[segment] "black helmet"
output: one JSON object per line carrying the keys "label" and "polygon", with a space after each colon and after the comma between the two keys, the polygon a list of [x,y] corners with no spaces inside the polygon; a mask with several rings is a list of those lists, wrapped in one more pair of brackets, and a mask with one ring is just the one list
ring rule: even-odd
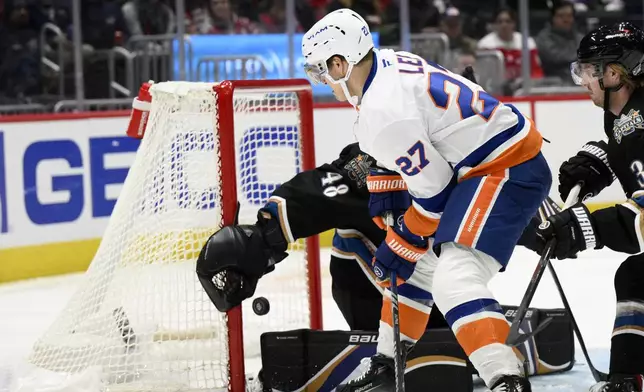
{"label": "black helmet", "polygon": [[577,58],[579,63],[591,63],[600,65],[603,70],[607,64],[616,63],[622,65],[631,77],[642,75],[644,72],[643,61],[644,63],[644,32],[629,22],[623,22],[610,26],[602,26],[586,35],[581,41],[577,53]]}

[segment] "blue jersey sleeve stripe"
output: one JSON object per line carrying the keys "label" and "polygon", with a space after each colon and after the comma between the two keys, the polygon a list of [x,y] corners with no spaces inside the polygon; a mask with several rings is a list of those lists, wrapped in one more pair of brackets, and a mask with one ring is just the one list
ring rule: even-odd
{"label": "blue jersey sleeve stripe", "polygon": [[447,186],[437,194],[433,196],[428,198],[416,197],[412,196],[412,200],[420,206],[424,210],[428,212],[437,213],[442,213],[449,197],[457,183],[456,176],[453,176]]}

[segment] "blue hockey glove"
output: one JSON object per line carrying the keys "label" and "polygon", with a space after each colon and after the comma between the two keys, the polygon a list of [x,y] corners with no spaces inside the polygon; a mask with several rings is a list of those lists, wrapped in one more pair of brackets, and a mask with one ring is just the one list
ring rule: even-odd
{"label": "blue hockey glove", "polygon": [[390,271],[395,270],[398,277],[398,285],[404,283],[414,272],[417,261],[420,260],[427,251],[429,246],[427,237],[418,236],[410,232],[404,222],[404,215],[399,215],[395,225],[387,228],[387,233],[386,237],[377,250],[373,262],[374,271],[379,284],[385,287],[389,285],[389,281]]}
{"label": "blue hockey glove", "polygon": [[411,204],[411,198],[407,190],[406,183],[398,173],[384,169],[373,168],[367,178],[367,186],[370,192],[369,209],[370,214],[375,223],[384,231],[386,227],[383,217],[390,213],[395,217],[400,216],[408,209]]}

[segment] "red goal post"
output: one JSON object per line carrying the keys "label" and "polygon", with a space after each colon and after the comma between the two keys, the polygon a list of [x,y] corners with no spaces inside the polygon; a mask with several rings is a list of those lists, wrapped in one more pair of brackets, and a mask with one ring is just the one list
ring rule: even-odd
{"label": "red goal post", "polygon": [[[221,127],[220,135],[222,183],[236,184],[236,177],[234,127],[235,120],[234,95],[236,91],[265,91],[276,92],[280,91],[295,92],[299,101],[301,146],[303,156],[302,170],[310,170],[316,168],[314,143],[313,106],[313,97],[310,83],[304,79],[287,79],[283,80],[253,80],[225,81],[213,86],[216,94],[219,117],[218,121]],[[229,367],[231,382],[229,389],[234,392],[244,391],[245,385],[243,322],[241,307],[237,307],[228,312],[230,363]],[[320,275],[319,248],[319,240],[317,236],[306,238],[307,248],[308,267],[309,304],[311,312],[310,323],[310,329],[322,329],[322,305]],[[224,202],[223,219],[224,225],[230,225],[234,222],[237,205],[237,186],[231,186],[222,188]],[[232,355],[239,352],[243,355]],[[232,146],[227,149],[223,146]]]}

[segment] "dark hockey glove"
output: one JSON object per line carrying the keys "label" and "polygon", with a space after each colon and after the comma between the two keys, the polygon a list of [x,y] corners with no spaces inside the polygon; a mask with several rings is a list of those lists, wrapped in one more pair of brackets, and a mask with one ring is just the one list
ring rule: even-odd
{"label": "dark hockey glove", "polygon": [[401,216],[408,209],[411,204],[411,198],[408,192],[406,183],[398,173],[384,169],[376,168],[372,168],[367,179],[367,186],[370,193],[369,208],[370,215],[374,221],[381,229],[386,230],[386,225],[382,218],[390,212],[393,217]]}
{"label": "dark hockey glove", "polygon": [[593,219],[590,213],[583,203],[578,203],[570,208],[549,217],[537,229],[537,233],[539,241],[537,252],[542,256],[549,240],[555,239],[554,257],[561,260],[574,257],[580,252],[587,249],[598,249],[602,247],[597,236]]}
{"label": "dark hockey glove", "polygon": [[580,193],[580,200],[584,200],[589,197],[596,196],[599,192],[612,183],[615,177],[613,172],[609,165],[606,152],[607,144],[602,141],[598,142],[590,142],[583,146],[581,150],[574,156],[562,164],[559,170],[559,189],[560,197],[565,200],[573,187],[582,182],[582,187]]}
{"label": "dark hockey glove", "polygon": [[547,217],[562,211],[561,207],[553,200],[548,196],[541,204],[536,214],[532,218],[522,233],[522,234],[518,241],[517,245],[525,247],[540,254],[543,251],[544,243],[541,237],[536,233],[539,226]]}
{"label": "dark hockey glove", "polygon": [[267,219],[260,214],[256,225],[236,225],[224,227],[211,236],[203,247],[197,260],[196,272],[202,286],[217,309],[222,312],[226,312],[254,294],[258,280],[264,275],[275,269],[274,265],[289,255],[285,252],[287,244],[280,232],[279,223],[274,219]]}

